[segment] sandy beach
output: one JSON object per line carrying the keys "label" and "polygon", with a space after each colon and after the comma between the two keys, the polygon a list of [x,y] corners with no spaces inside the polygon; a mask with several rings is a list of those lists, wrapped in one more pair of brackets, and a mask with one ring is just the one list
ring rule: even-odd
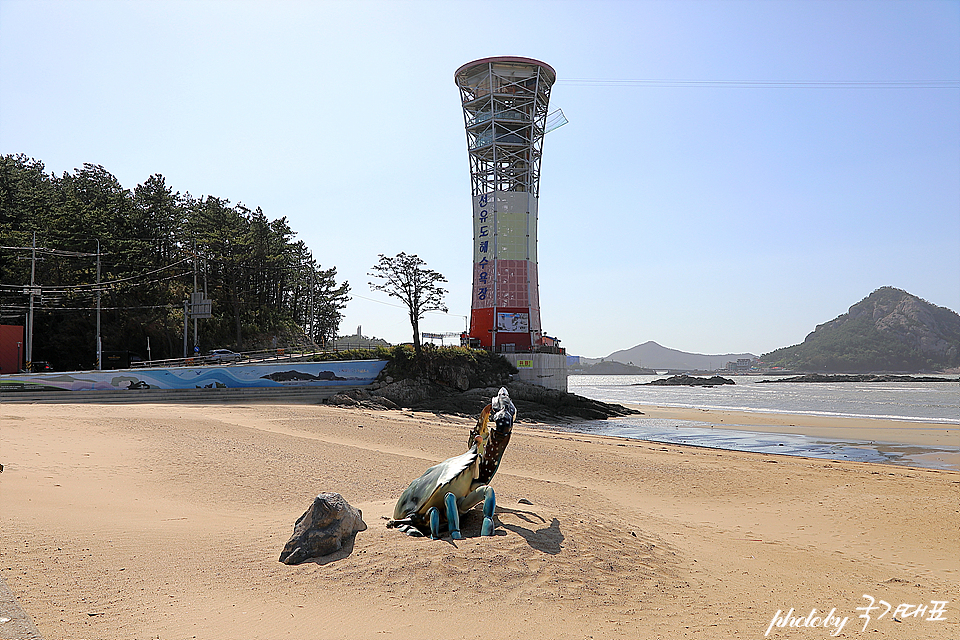
{"label": "sandy beach", "polygon": [[[480,539],[476,513],[464,519],[465,541],[415,539],[384,527],[400,492],[430,465],[463,452],[472,420],[396,411],[373,411],[304,404],[114,405],[82,404],[0,404],[0,575],[46,639],[476,638],[573,639],[598,638],[959,638],[960,627],[960,473],[885,465],[723,451],[573,434],[518,423],[494,484],[498,498],[497,536]],[[321,560],[288,567],[277,560],[295,522],[317,493],[336,491],[361,510],[369,529],[358,534],[353,546]],[[917,445],[956,435],[930,425],[766,415],[763,428],[849,430],[864,439],[884,440],[895,431]],[[663,416],[728,425],[751,424],[751,415],[660,408]]]}

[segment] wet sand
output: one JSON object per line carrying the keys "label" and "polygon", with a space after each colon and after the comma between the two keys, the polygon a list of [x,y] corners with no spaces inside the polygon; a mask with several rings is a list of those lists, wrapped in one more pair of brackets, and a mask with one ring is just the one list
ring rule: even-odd
{"label": "wet sand", "polygon": [[820,437],[896,443],[938,447],[960,447],[960,424],[906,421],[878,418],[859,418],[824,416],[807,414],[770,413],[709,409],[667,407],[650,405],[628,404],[626,406],[642,411],[645,417],[704,422],[725,427],[773,433],[786,433]]}
{"label": "wet sand", "polygon": [[[960,638],[960,556],[960,472],[713,450],[517,427],[494,483],[499,500],[497,536],[478,538],[479,518],[465,518],[465,541],[413,539],[383,526],[400,492],[428,466],[464,451],[471,420],[307,405],[0,405],[0,513],[0,574],[45,638],[517,638],[764,638],[828,638],[831,629],[769,626],[779,612],[807,615],[813,609],[849,618],[839,638]],[[291,567],[277,561],[296,520],[320,491],[336,491],[362,510],[367,526],[351,547],[331,557]],[[803,427],[843,431],[860,440],[896,428],[921,444],[940,442],[933,426],[818,418]],[[661,417],[727,424],[799,429],[793,416],[694,412],[659,408]],[[943,621],[904,615],[859,620],[865,594],[897,605],[948,601]]]}

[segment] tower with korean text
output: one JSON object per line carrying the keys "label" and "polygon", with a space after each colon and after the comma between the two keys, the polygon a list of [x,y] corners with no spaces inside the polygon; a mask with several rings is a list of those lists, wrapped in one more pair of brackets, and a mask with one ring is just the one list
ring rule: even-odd
{"label": "tower with korean text", "polygon": [[507,56],[480,59],[463,65],[456,71],[455,80],[461,95],[470,167],[473,210],[473,275],[470,325],[468,333],[472,344],[502,352],[527,351],[544,343],[540,317],[537,262],[537,227],[539,184],[543,139],[546,130],[549,98],[557,74],[549,65],[533,59]]}

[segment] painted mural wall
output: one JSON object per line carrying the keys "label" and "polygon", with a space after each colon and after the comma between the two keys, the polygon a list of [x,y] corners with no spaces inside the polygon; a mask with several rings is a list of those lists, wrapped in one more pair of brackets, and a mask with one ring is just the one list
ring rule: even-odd
{"label": "painted mural wall", "polygon": [[294,362],[254,365],[184,367],[31,374],[0,375],[0,391],[126,391],[144,389],[250,388],[278,387],[357,386],[371,384],[386,365],[386,361],[372,360],[321,362]]}

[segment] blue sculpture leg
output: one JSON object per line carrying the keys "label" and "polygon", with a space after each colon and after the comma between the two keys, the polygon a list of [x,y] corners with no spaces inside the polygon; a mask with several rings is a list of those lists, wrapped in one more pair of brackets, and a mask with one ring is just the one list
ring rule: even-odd
{"label": "blue sculpture leg", "polygon": [[430,525],[431,539],[440,539],[440,515],[438,510],[436,507],[432,507],[428,510],[427,515]]}
{"label": "blue sculpture leg", "polygon": [[452,539],[457,540],[463,539],[460,531],[459,516],[456,497],[452,492],[448,492],[445,496],[445,502],[448,526],[450,533]]}
{"label": "blue sculpture leg", "polygon": [[489,487],[488,488],[483,507],[484,518],[481,530],[481,536],[493,536],[495,525],[493,518],[495,508],[495,494],[493,489]]}

